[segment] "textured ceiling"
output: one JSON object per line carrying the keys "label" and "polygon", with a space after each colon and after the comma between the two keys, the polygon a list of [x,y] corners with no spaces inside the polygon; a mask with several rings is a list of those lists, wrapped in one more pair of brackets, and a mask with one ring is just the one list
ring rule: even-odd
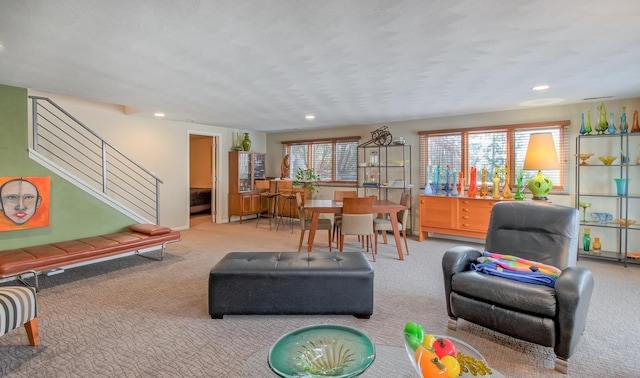
{"label": "textured ceiling", "polygon": [[[132,0],[42,0],[16,1],[1,0],[0,11],[0,83],[127,106],[130,111],[149,116],[155,111],[164,111],[170,119],[236,128],[271,131],[376,123],[522,108],[525,101],[539,106],[562,98],[561,104],[582,102],[584,98],[607,96],[618,98],[640,97],[640,0],[597,1],[585,0],[315,0]],[[532,85],[549,84],[551,89],[541,92],[531,92]],[[315,114],[315,121],[304,121],[305,114]]]}

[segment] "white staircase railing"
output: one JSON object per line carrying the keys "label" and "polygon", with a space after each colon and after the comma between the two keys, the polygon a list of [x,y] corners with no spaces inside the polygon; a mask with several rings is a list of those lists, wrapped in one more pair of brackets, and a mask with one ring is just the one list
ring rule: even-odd
{"label": "white staircase railing", "polygon": [[76,181],[80,181],[80,187],[91,190],[107,198],[106,202],[120,206],[136,218],[146,220],[160,225],[160,213],[159,208],[161,180],[152,173],[114,147],[58,105],[46,97],[29,96],[32,101],[32,150],[66,173]]}

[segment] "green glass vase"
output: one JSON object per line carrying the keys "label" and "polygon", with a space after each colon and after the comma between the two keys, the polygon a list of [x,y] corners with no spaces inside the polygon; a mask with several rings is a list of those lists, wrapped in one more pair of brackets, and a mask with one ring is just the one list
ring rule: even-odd
{"label": "green glass vase", "polygon": [[244,133],[244,138],[242,141],[242,146],[244,151],[249,151],[251,146],[251,141],[249,137],[249,133]]}

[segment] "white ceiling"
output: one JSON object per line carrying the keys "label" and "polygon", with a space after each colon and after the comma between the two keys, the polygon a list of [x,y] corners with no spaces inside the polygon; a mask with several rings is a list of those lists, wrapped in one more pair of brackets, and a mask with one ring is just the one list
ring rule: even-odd
{"label": "white ceiling", "polygon": [[[181,0],[51,0],[3,1],[0,8],[0,83],[127,106],[130,111],[149,116],[155,111],[164,111],[169,119],[244,129],[271,131],[376,123],[522,108],[525,101],[540,106],[561,98],[560,104],[576,103],[592,97],[611,96],[618,99],[640,96],[640,0],[537,0]],[[552,86],[548,91],[534,92],[530,88],[541,83]],[[315,114],[315,121],[305,121],[305,114]]]}

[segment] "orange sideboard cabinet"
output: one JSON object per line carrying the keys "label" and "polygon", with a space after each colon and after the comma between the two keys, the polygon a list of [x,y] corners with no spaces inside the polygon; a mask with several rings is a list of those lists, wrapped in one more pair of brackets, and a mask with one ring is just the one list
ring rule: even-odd
{"label": "orange sideboard cabinet", "polygon": [[432,196],[420,195],[419,216],[420,224],[419,241],[423,241],[428,232],[468,237],[485,239],[492,207],[496,203],[501,200],[488,198],[451,197],[441,196]]}

